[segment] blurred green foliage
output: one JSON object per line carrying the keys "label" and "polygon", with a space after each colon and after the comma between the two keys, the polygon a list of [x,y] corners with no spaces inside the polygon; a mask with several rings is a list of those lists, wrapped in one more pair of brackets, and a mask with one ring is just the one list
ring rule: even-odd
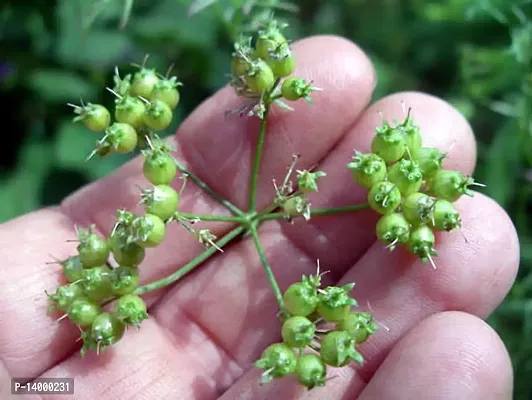
{"label": "blurred green foliage", "polygon": [[[303,0],[287,3],[276,0],[33,0],[19,1],[0,1],[0,94],[3,99],[4,140],[0,149],[0,222],[59,201],[81,185],[106,175],[123,163],[128,157],[114,157],[87,163],[83,161],[95,145],[96,137],[79,125],[70,123],[73,112],[65,104],[79,99],[106,104],[113,100],[103,88],[111,84],[114,65],[126,72],[148,52],[151,66],[164,71],[171,62],[176,64],[174,71],[184,84],[179,114],[169,132],[203,100],[227,81],[232,40],[272,9],[290,23],[290,37],[299,37],[321,33],[342,35],[358,43],[374,60],[379,78],[375,98],[400,90],[426,91],[451,101],[470,121],[478,137],[479,156],[476,180],[487,184],[485,191],[506,209],[518,228],[521,244],[521,265],[518,280],[507,299],[489,319],[510,350],[515,368],[515,399],[530,399],[532,394],[532,327],[532,237],[530,217],[532,185],[532,0],[460,0],[438,1],[410,0]],[[293,14],[294,5],[300,9]]]}

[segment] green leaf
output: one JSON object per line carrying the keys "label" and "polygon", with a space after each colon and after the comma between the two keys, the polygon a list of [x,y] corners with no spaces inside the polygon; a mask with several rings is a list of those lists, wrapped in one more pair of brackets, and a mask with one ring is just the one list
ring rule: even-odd
{"label": "green leaf", "polygon": [[217,0],[194,0],[192,4],[190,6],[188,12],[188,16],[192,16],[200,12],[206,8],[216,3]]}
{"label": "green leaf", "polygon": [[521,159],[519,155],[522,151],[520,138],[514,134],[515,125],[514,121],[510,121],[505,128],[500,130],[496,135],[491,144],[485,161],[483,179],[482,183],[487,184],[486,193],[503,207],[508,206],[514,194],[516,188],[515,181],[517,174],[521,167]]}
{"label": "green leaf", "polygon": [[94,98],[97,92],[96,87],[91,84],[91,82],[80,76],[65,70],[52,70],[40,69],[33,72],[28,78],[29,86],[39,94],[43,98],[53,102],[68,102],[74,99],[79,99],[81,95],[84,98]]}
{"label": "green leaf", "polygon": [[85,160],[94,149],[97,141],[100,137],[80,123],[75,123],[69,120],[65,120],[60,126],[55,143],[55,158],[59,166],[66,168],[78,168],[83,169],[87,168]]}
{"label": "green leaf", "polygon": [[163,0],[149,12],[145,15],[136,17],[130,24],[131,28],[136,34],[147,38],[156,39],[167,38],[172,39],[179,45],[210,49],[214,47],[218,37],[218,24],[219,22],[214,13],[207,12],[199,14],[192,18],[187,16],[187,6],[172,0]]}

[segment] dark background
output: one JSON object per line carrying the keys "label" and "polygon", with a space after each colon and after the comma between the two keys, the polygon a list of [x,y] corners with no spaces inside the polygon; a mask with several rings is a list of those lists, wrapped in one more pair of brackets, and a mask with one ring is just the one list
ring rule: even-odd
{"label": "dark background", "polygon": [[[479,160],[475,179],[488,185],[484,190],[505,208],[518,228],[521,244],[521,266],[518,280],[508,297],[490,319],[490,323],[500,333],[512,356],[516,373],[515,399],[531,399],[532,392],[532,316],[532,241],[530,221],[532,110],[532,5],[530,0],[451,0],[447,1],[397,0],[299,0],[299,13],[282,12],[283,2],[276,0],[218,0],[190,18],[188,12],[191,0],[91,0],[27,0],[23,1],[0,1],[0,91],[3,123],[0,150],[0,222],[49,204],[54,204],[85,183],[104,176],[124,162],[127,157],[113,157],[89,163],[83,161],[93,148],[97,137],[78,124],[71,124],[72,113],[66,102],[79,103],[80,95],[87,101],[109,103],[112,99],[103,88],[111,83],[113,66],[118,65],[125,73],[133,62],[140,62],[145,53],[150,53],[150,65],[164,71],[170,63],[177,62],[175,72],[184,85],[175,123],[169,132],[201,101],[227,82],[232,38],[265,10],[273,8],[290,22],[289,36],[295,38],[318,33],[332,33],[351,38],[370,55],[376,66],[379,78],[375,98],[400,90],[422,90],[444,98],[456,106],[471,122],[478,138]],[[252,15],[244,15],[241,6],[256,2]],[[123,14],[128,16],[125,29],[118,29]]]}

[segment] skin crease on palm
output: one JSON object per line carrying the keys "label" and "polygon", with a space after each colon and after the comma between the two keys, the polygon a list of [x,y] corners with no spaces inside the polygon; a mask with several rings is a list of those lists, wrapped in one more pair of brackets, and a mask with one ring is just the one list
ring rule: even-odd
{"label": "skin crease on palm", "polygon": [[[508,354],[498,335],[483,321],[501,302],[514,281],[519,262],[518,238],[510,219],[496,203],[480,193],[457,202],[464,223],[461,230],[437,236],[437,270],[433,270],[399,249],[390,253],[374,240],[376,214],[368,211],[339,216],[315,217],[308,223],[268,222],[259,231],[268,257],[282,289],[305,274],[314,273],[318,258],[327,284],[357,282],[352,295],[386,327],[359,348],[366,360],[365,366],[330,370],[327,386],[307,392],[291,378],[263,386],[257,385],[260,372],[251,366],[267,345],[280,339],[280,325],[276,317],[276,303],[250,239],[239,240],[176,285],[146,296],[151,316],[138,330],[131,328],[120,342],[99,356],[90,353],[84,360],[79,357],[78,329],[67,321],[57,322],[47,312],[45,290],[53,291],[61,282],[59,265],[47,265],[51,255],[60,259],[75,253],[75,244],[65,242],[75,237],[74,225],[95,224],[102,234],[109,234],[118,207],[139,210],[137,185],[148,187],[142,176],[141,160],[134,160],[108,177],[73,194],[58,207],[39,210],[0,225],[0,257],[4,262],[0,274],[0,398],[10,398],[10,377],[75,377],[75,399],[254,399],[511,399],[513,376]],[[382,122],[381,112],[389,120],[404,118],[401,102],[410,108],[423,133],[424,144],[450,151],[445,166],[470,174],[474,168],[476,153],[474,135],[464,118],[448,104],[424,93],[397,93],[369,105],[376,78],[370,60],[355,44],[337,37],[323,36],[304,39],[294,44],[298,75],[313,81],[325,91],[314,94],[314,104],[298,103],[294,112],[275,110],[270,116],[259,186],[259,206],[266,206],[273,197],[272,178],[282,179],[293,153],[301,154],[298,170],[316,165],[329,175],[320,181],[320,191],[311,196],[312,207],[338,206],[359,203],[365,200],[365,191],[354,184],[346,168],[354,149],[368,151],[374,128]],[[176,135],[178,157],[212,187],[244,208],[258,121],[239,118],[224,119],[224,112],[241,103],[227,87],[204,102],[182,125]],[[143,283],[164,277],[200,252],[201,247],[187,231],[172,225],[164,244],[150,251],[140,269]],[[184,212],[228,214],[224,209],[189,183],[181,203]],[[219,236],[232,227],[226,224],[208,223],[210,230]]]}

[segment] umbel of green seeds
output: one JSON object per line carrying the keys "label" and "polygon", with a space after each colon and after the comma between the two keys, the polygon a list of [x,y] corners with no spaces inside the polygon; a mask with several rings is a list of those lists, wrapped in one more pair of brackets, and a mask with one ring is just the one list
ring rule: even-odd
{"label": "umbel of green seeds", "polygon": [[368,153],[366,154],[356,151],[352,161],[346,166],[350,171],[355,182],[362,186],[369,188],[382,181],[386,178],[387,170],[385,161],[377,155],[373,153]]}
{"label": "umbel of green seeds", "polygon": [[331,286],[318,290],[318,300],[317,311],[323,319],[329,322],[337,322],[342,320],[347,314],[352,306],[356,306],[357,302],[349,296],[349,292],[354,288],[354,282],[341,287]]}
{"label": "umbel of green seeds", "polygon": [[327,366],[321,357],[315,354],[304,354],[299,357],[295,372],[296,377],[299,383],[311,390],[316,387],[324,386],[326,381]]}
{"label": "umbel of green seeds", "polygon": [[274,343],[264,350],[261,358],[254,363],[255,367],[265,370],[262,375],[261,383],[266,383],[275,378],[280,378],[288,375],[294,372],[297,364],[297,358],[293,350],[285,344],[278,343]]}
{"label": "umbel of green seeds", "polygon": [[401,243],[405,243],[408,241],[410,233],[410,225],[402,213],[390,213],[382,216],[377,223],[376,228],[376,232],[377,238],[387,246],[390,250],[394,250],[397,244]]}
{"label": "umbel of green seeds", "polygon": [[402,195],[406,196],[419,190],[422,184],[423,178],[422,172],[418,164],[414,161],[406,159],[403,159],[388,168],[388,180],[396,185]]}
{"label": "umbel of green seeds", "polygon": [[406,145],[405,138],[401,129],[393,128],[385,121],[382,126],[377,128],[376,133],[372,141],[371,146],[372,152],[380,156],[386,163],[392,163],[397,161],[402,158],[406,150]]}
{"label": "umbel of green seeds", "polygon": [[371,208],[381,214],[386,214],[394,212],[401,204],[401,194],[399,188],[391,182],[387,181],[377,182],[369,191],[367,198],[368,198],[368,202]]}

